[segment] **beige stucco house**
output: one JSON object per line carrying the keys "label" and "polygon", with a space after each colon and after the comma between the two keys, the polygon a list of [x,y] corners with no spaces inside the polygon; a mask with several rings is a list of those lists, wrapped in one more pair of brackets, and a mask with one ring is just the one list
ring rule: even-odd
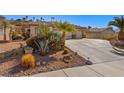
{"label": "beige stucco house", "polygon": [[[18,23],[20,24],[15,24],[16,28],[16,31],[24,31],[25,32],[30,31],[30,36],[34,36],[38,34],[39,27],[39,23],[37,22],[31,22],[29,23],[24,23],[22,24]],[[75,36],[75,38],[82,38],[82,31],[81,27],[77,26],[76,27],[76,31],[75,31],[72,33],[67,33],[66,35],[66,39],[72,39],[74,34]],[[55,28],[51,22],[46,22],[46,23],[50,29],[50,30],[55,31],[61,34],[61,32],[57,30],[59,29]]]}

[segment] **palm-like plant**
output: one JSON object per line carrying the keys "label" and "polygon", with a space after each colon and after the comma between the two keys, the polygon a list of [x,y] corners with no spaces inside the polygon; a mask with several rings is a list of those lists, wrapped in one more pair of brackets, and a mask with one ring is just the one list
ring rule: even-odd
{"label": "palm-like plant", "polygon": [[120,17],[115,17],[113,21],[110,21],[108,25],[110,26],[114,26],[118,27],[120,31],[119,30],[118,39],[120,40],[124,40],[124,17],[122,15],[120,19]]}
{"label": "palm-like plant", "polygon": [[63,22],[59,21],[61,22],[55,22],[55,26],[62,32],[62,36],[61,39],[63,48],[65,46],[66,34],[67,32],[71,32],[75,31],[75,26],[67,22]]}

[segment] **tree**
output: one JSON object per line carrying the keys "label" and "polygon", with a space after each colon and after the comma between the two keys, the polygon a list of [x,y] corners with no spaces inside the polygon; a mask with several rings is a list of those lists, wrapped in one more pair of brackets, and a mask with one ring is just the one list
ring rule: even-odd
{"label": "tree", "polygon": [[33,21],[35,21],[35,17],[33,17]]}
{"label": "tree", "polygon": [[88,25],[88,29],[91,29],[93,27],[89,26]]}
{"label": "tree", "polygon": [[26,22],[28,20],[28,16],[25,16]]}
{"label": "tree", "polygon": [[24,17],[21,19],[24,21],[26,21],[26,18]]}
{"label": "tree", "polygon": [[63,48],[65,46],[66,34],[68,32],[72,32],[76,30],[74,29],[76,29],[74,25],[67,22],[63,22],[62,21],[58,22],[55,22],[55,26],[62,32],[62,36],[61,39]]}
{"label": "tree", "polygon": [[41,22],[45,20],[44,19],[42,16],[40,19]]}
{"label": "tree", "polygon": [[55,20],[55,17],[51,17],[51,22]]}
{"label": "tree", "polygon": [[109,22],[110,23],[107,25],[112,26],[118,27],[120,31],[119,30],[118,39],[120,40],[124,40],[124,17],[122,16],[120,17],[114,17],[114,20]]}

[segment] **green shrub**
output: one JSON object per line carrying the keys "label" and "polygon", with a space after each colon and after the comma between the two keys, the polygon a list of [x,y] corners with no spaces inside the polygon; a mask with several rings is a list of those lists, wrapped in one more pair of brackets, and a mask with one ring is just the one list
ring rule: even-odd
{"label": "green shrub", "polygon": [[39,33],[37,36],[32,37],[28,39],[27,40],[26,42],[28,46],[32,47],[35,51],[41,51],[39,52],[43,55],[48,53],[50,48],[50,50],[56,50],[61,49],[61,35],[56,32],[52,31],[50,31],[50,29],[45,25],[43,25],[39,26],[43,28],[40,28]]}
{"label": "green shrub", "polygon": [[49,40],[49,45],[50,49],[57,50],[59,50],[61,47],[61,42],[62,44],[61,39],[61,35],[57,33],[54,32],[50,35]]}

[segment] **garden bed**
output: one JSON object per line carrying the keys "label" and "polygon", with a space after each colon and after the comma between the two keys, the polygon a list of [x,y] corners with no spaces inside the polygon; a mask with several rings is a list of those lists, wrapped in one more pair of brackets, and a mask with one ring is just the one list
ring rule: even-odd
{"label": "garden bed", "polygon": [[[68,50],[68,54],[63,55],[63,51],[62,50],[54,52],[55,53],[51,52],[49,55],[43,56],[41,56],[37,54],[34,54],[37,62],[37,66],[35,68],[31,68],[27,69],[28,68],[23,68],[20,64],[21,60],[21,56],[14,56],[1,60],[0,61],[0,76],[16,77],[23,76],[29,76],[39,73],[47,72],[61,69],[65,68],[69,68],[77,66],[81,66],[86,65],[87,60],[81,57],[76,53],[72,52],[71,50],[66,48]],[[71,55],[73,59],[72,58],[71,62],[67,63],[64,62],[63,59],[64,56],[68,55],[69,54]]]}
{"label": "garden bed", "polygon": [[110,43],[112,46],[117,47],[121,49],[124,49],[124,40],[111,40]]}

